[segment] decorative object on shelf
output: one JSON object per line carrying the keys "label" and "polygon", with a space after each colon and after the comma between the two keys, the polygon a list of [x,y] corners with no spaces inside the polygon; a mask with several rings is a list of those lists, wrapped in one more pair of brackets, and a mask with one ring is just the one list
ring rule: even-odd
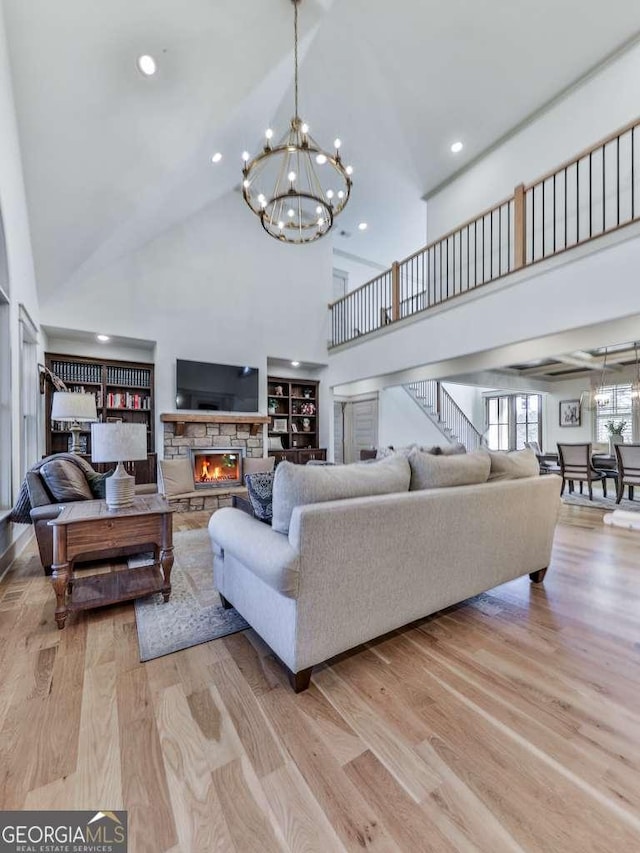
{"label": "decorative object on shelf", "polygon": [[559,406],[559,427],[579,427],[581,424],[581,404],[579,399],[560,401]]}
{"label": "decorative object on shelf", "polygon": [[291,431],[295,433],[299,432],[298,431],[298,427],[296,423],[292,423],[291,427]]}
{"label": "decorative object on shelf", "polygon": [[283,386],[279,385],[277,387],[276,385],[274,392],[276,397],[283,397],[284,393]]}
{"label": "decorative object on shelf", "polygon": [[581,408],[591,411],[598,410],[608,407],[611,402],[611,395],[605,384],[607,365],[607,348],[605,348],[601,375],[599,384],[588,391],[583,392],[580,399]]}
{"label": "decorative object on shelf", "polygon": [[282,439],[280,436],[268,436],[268,451],[283,451]]}
{"label": "decorative object on shelf", "polygon": [[309,418],[303,418],[302,423],[302,428],[304,432],[309,432],[311,429],[311,422]]}
{"label": "decorative object on shelf", "polygon": [[306,402],[301,404],[301,414],[307,416],[314,416],[316,412],[316,408],[314,403]]}
{"label": "decorative object on shelf", "polygon": [[142,460],[147,458],[147,438],[145,425],[132,423],[108,423],[103,424],[93,424],[91,429],[93,462],[116,462],[117,466],[112,476],[106,478],[106,502],[109,509],[118,509],[132,505],[135,494],[135,478],[127,473],[122,463],[126,461]]}
{"label": "decorative object on shelf", "polygon": [[56,391],[67,391],[68,389],[63,380],[47,367],[39,362],[38,367],[40,375],[40,393],[44,395],[45,389],[45,382],[48,380],[52,385]]}
{"label": "decorative object on shelf", "polygon": [[273,425],[273,431],[276,432],[283,432],[281,433],[287,432],[288,428],[288,423],[286,418],[274,418]]}
{"label": "decorative object on shelf", "polygon": [[617,422],[610,418],[604,425],[609,437],[609,453],[611,456],[615,456],[615,445],[624,443],[624,431],[627,426],[627,421],[622,420]]}
{"label": "decorative object on shelf", "polygon": [[272,415],[276,414],[277,410],[278,401],[273,397],[269,397],[268,402],[268,415]]}
{"label": "decorative object on shelf", "polygon": [[307,399],[311,399],[313,395],[313,390],[314,389],[305,387],[303,390],[303,397]]}
{"label": "decorative object on shelf", "polygon": [[55,391],[53,397],[51,419],[63,422],[69,422],[72,439],[70,451],[78,454],[86,452],[86,438],[83,450],[80,438],[83,423],[98,421],[95,396],[90,393],[76,393],[65,391]]}
{"label": "decorative object on shelf", "polygon": [[341,140],[335,139],[333,154],[323,150],[310,134],[308,125],[300,118],[298,104],[298,6],[301,0],[292,0],[294,7],[294,113],[288,132],[273,146],[271,142],[273,131],[267,129],[264,150],[252,159],[247,151],[243,155],[243,197],[250,208],[260,219],[262,226],[269,235],[283,242],[295,244],[309,243],[322,237],[331,229],[335,217],[345,208],[350,196],[352,167],[343,165],[340,154]]}
{"label": "decorative object on shelf", "polygon": [[108,423],[121,423],[123,422],[123,418],[121,417],[106,417],[105,422]]}

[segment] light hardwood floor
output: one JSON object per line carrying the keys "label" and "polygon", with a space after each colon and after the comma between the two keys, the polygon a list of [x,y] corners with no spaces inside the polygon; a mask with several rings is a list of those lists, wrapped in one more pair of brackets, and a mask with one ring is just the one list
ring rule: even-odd
{"label": "light hardwood floor", "polygon": [[[53,594],[31,547],[0,585],[0,809],[128,809],[131,853],[191,853],[216,850],[261,851],[517,851],[627,853],[640,850],[640,534],[605,528],[598,510],[565,508],[556,536],[553,561],[543,585],[533,586],[526,577],[388,636],[317,670],[309,692],[295,696],[268,650],[251,631],[140,664],[132,604],[74,615],[63,632],[55,628]],[[176,517],[176,529],[206,524],[205,514]]]}

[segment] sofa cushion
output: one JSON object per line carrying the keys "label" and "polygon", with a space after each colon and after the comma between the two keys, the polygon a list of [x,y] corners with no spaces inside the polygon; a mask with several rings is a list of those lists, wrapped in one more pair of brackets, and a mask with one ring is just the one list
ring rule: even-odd
{"label": "sofa cushion", "polygon": [[169,497],[193,491],[194,487],[193,471],[189,457],[186,456],[173,459],[163,460],[159,462],[161,481],[164,494]]}
{"label": "sofa cushion", "polygon": [[535,453],[530,447],[522,450],[508,452],[504,451],[489,451],[491,466],[489,480],[503,479],[516,479],[525,477],[538,476],[540,469],[539,463]]}
{"label": "sofa cushion", "polygon": [[383,448],[379,448],[376,453],[376,459],[381,459],[386,458],[395,454],[399,454],[407,458],[415,450],[434,455],[455,455],[467,453],[464,445],[458,442],[451,444],[428,446],[420,446],[413,444],[397,448],[391,446]]}
{"label": "sofa cushion", "polygon": [[249,500],[253,509],[254,516],[258,519],[271,524],[273,513],[273,486],[275,474],[272,472],[257,472],[245,476],[245,483],[247,488]]}
{"label": "sofa cushion", "polygon": [[84,472],[70,461],[62,459],[54,459],[44,464],[40,469],[40,473],[48,489],[57,502],[72,502],[80,500],[92,500],[93,496]]}
{"label": "sofa cushion", "polygon": [[471,453],[447,455],[442,454],[436,455],[415,450],[408,459],[411,467],[411,490],[418,490],[476,484],[486,482],[489,476],[491,464],[489,454],[482,449]]}
{"label": "sofa cushion", "polygon": [[275,473],[273,491],[273,529],[281,533],[288,533],[292,511],[296,506],[357,497],[408,491],[411,471],[407,459],[400,455],[395,454],[372,464],[357,463],[339,466],[302,466],[283,461],[278,466]]}
{"label": "sofa cushion", "polygon": [[243,476],[259,473],[269,473],[274,471],[275,457],[262,457],[258,458],[246,457],[243,461]]}

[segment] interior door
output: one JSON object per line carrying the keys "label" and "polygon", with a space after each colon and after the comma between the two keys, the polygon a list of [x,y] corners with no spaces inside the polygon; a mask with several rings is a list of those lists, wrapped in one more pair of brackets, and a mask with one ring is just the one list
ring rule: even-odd
{"label": "interior door", "polygon": [[346,403],[344,407],[345,443],[345,463],[356,462],[360,460],[360,450],[373,448],[377,446],[378,423],[378,399],[376,397]]}
{"label": "interior door", "polygon": [[341,402],[334,402],[334,460],[336,464],[343,464],[345,455],[344,450],[344,408],[345,404]]}

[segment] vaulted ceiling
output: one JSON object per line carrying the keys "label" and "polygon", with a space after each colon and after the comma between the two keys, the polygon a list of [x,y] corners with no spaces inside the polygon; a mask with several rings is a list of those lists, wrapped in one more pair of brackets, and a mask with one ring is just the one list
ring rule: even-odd
{"label": "vaulted ceiling", "polygon": [[[50,298],[58,287],[137,247],[234,190],[240,181],[240,151],[255,151],[268,124],[282,131],[292,114],[292,9],[290,0],[27,0],[3,0],[7,27],[38,282],[43,296]],[[630,38],[640,27],[640,4],[635,0],[618,0],[608,15],[597,0],[403,0],[304,0],[301,6],[301,112],[317,138],[327,146],[337,134],[343,138],[345,156],[355,166],[353,198],[334,230],[334,247],[384,263],[417,248],[425,237],[423,195]],[[142,52],[155,55],[160,69],[154,78],[143,78],[134,63]],[[455,158],[449,150],[452,140],[464,139],[466,149]],[[225,155],[216,167],[209,160],[215,150]],[[362,219],[371,225],[366,233],[356,229]],[[238,194],[231,203],[243,204]]]}

